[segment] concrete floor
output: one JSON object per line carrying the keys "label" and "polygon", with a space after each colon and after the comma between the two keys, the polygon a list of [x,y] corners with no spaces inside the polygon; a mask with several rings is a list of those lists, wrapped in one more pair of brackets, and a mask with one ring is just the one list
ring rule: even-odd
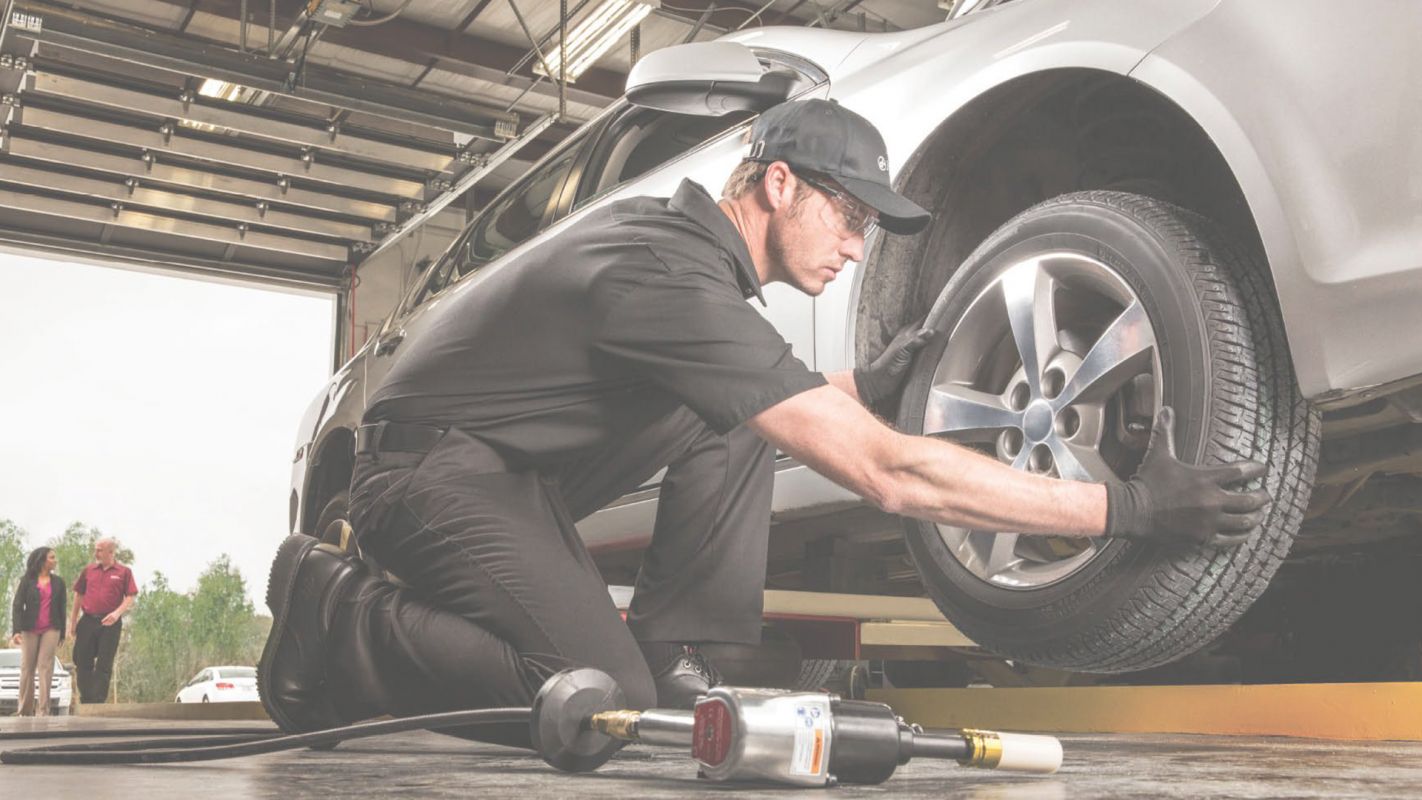
{"label": "concrete floor", "polygon": [[[50,797],[229,798],[349,798],[405,796],[428,798],[502,797],[541,798],[678,798],[690,795],[751,797],[844,798],[884,795],[985,800],[1055,800],[1059,798],[1397,798],[1422,796],[1422,743],[1346,743],[1275,738],[1220,738],[1197,736],[1065,735],[1065,768],[1055,776],[1031,777],[964,769],[951,762],[914,761],[903,767],[886,784],[821,790],[731,786],[695,780],[693,763],[672,749],[627,749],[595,774],[575,776],[556,773],[533,756],[420,731],[347,743],[328,753],[305,750],[227,761],[177,765],[68,768],[0,766],[0,792],[29,787]],[[175,723],[109,719],[0,719],[0,750],[26,746],[7,735],[44,726],[87,729],[143,726],[157,733],[172,726],[243,726],[247,723]],[[97,779],[109,790],[93,791]]]}

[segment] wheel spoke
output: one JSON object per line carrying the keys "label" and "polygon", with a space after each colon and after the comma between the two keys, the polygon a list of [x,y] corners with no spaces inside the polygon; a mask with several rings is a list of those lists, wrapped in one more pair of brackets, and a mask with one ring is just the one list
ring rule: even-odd
{"label": "wheel spoke", "polygon": [[1072,444],[1054,437],[1048,442],[1059,474],[1064,479],[1088,482],[1118,481],[1119,479],[1111,468],[1093,447]]}
{"label": "wheel spoke", "polygon": [[1139,302],[1132,302],[1108,327],[1092,347],[1053,404],[1057,410],[1073,403],[1101,401],[1142,371],[1156,343],[1148,317]]}
{"label": "wheel spoke", "polygon": [[1021,563],[1023,559],[1016,554],[1016,546],[1020,534],[1009,532],[1001,532],[993,534],[988,534],[991,538],[990,548],[986,562],[985,571],[989,577],[997,575]]}
{"label": "wheel spoke", "polygon": [[1037,259],[1016,265],[1003,275],[1001,282],[1004,302],[1013,336],[1030,387],[1035,397],[1041,397],[1041,376],[1046,365],[1059,347],[1055,308],[1056,280],[1043,269]]}
{"label": "wheel spoke", "polygon": [[998,431],[1004,428],[1021,426],[1021,414],[1007,407],[1001,396],[950,383],[931,387],[925,411],[923,434],[928,435],[948,433],[956,435],[952,438],[967,440],[971,434]]}

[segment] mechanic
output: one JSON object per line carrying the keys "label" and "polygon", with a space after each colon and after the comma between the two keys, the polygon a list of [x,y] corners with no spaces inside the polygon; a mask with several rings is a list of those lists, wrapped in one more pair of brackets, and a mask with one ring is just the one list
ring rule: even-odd
{"label": "mechanic", "polygon": [[[289,732],[319,729],[369,717],[529,704],[545,678],[568,666],[593,666],[614,676],[632,708],[688,706],[717,679],[697,644],[759,642],[776,447],[887,511],[957,525],[1051,535],[1136,537],[1199,544],[1238,544],[1261,520],[1264,492],[1231,492],[1226,485],[1262,475],[1262,464],[1193,467],[1174,458],[1169,410],[1163,411],[1138,476],[1112,487],[1030,475],[951,443],[896,433],[865,408],[897,392],[914,354],[932,333],[908,328],[865,368],[827,375],[809,371],[771,324],[747,303],[775,280],[817,296],[848,261],[862,260],[865,237],[876,223],[895,235],[918,232],[929,213],[891,189],[884,140],[868,121],[831,101],[784,102],[762,114],[752,127],[748,155],[730,177],[719,203],[697,184],[685,180],[670,199],[640,197],[610,203],[462,286],[427,313],[439,315],[423,335],[408,342],[371,400],[358,435],[349,520],[360,548],[401,582],[379,578],[358,561],[303,535],[289,536],[276,557],[267,596],[275,619],[260,669],[264,701],[272,719]],[[624,624],[573,523],[639,486],[664,466],[657,516]],[[526,727],[469,736],[527,747]]]}

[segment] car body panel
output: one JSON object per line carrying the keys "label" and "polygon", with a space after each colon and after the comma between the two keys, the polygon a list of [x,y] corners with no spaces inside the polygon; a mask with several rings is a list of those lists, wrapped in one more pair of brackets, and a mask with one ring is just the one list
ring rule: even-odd
{"label": "car body panel", "polygon": [[[1422,289],[1422,135],[1422,102],[1416,89],[1418,31],[1422,29],[1422,4],[1400,0],[1361,7],[1318,0],[1233,0],[1156,50],[1131,75],[1167,95],[1192,116],[1215,142],[1233,170],[1250,204],[1272,269],[1301,389],[1313,400],[1422,374],[1417,315]],[[1411,145],[1399,153],[1396,143]]]}

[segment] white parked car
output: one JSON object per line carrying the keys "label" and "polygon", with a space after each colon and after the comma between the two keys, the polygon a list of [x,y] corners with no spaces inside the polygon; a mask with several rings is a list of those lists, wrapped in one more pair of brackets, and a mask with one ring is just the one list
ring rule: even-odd
{"label": "white parked car", "polygon": [[[21,650],[17,649],[0,650],[0,715],[17,713],[19,703],[19,684],[21,668]],[[56,656],[51,679],[50,715],[66,715],[72,712],[72,690],[70,676]]]}
{"label": "white parked car", "polygon": [[183,703],[234,702],[259,702],[256,684],[256,668],[248,666],[220,666],[206,668],[197,673],[177,694],[174,702]]}
{"label": "white parked car", "polygon": [[[479,214],[445,255],[428,265],[382,328],[313,401],[299,432],[290,502],[292,529],[320,535],[346,508],[356,428],[370,393],[414,338],[438,323],[447,297],[469,291],[599,203],[635,195],[669,196],[684,177],[716,192],[745,151],[743,135],[754,112],[784,97],[830,97],[875,122],[885,137],[897,189],[935,213],[933,223],[917,237],[870,237],[864,257],[815,298],[778,284],[766,287],[767,315],[805,363],[826,373],[866,362],[903,325],[924,320],[942,334],[919,355],[899,406],[881,408],[902,430],[954,440],[1023,470],[1098,483],[1128,479],[1139,465],[1157,407],[1175,407],[1179,454],[1204,464],[1258,458],[1273,502],[1264,524],[1238,549],[1163,548],[1140,542],[1025,536],[877,517],[853,496],[786,457],[776,464],[770,588],[930,596],[952,622],[987,650],[1022,663],[1101,674],[1142,670],[1178,659],[1218,637],[1259,597],[1284,561],[1351,552],[1415,532],[1422,498],[1422,275],[1417,92],[1409,80],[1422,4],[1396,1],[1357,7],[1322,0],[987,0],[943,24],[891,34],[765,27],[650,52],[629,75],[628,96],[560,144]],[[630,582],[652,528],[658,487],[651,483],[578,524],[581,535],[611,583]]]}

